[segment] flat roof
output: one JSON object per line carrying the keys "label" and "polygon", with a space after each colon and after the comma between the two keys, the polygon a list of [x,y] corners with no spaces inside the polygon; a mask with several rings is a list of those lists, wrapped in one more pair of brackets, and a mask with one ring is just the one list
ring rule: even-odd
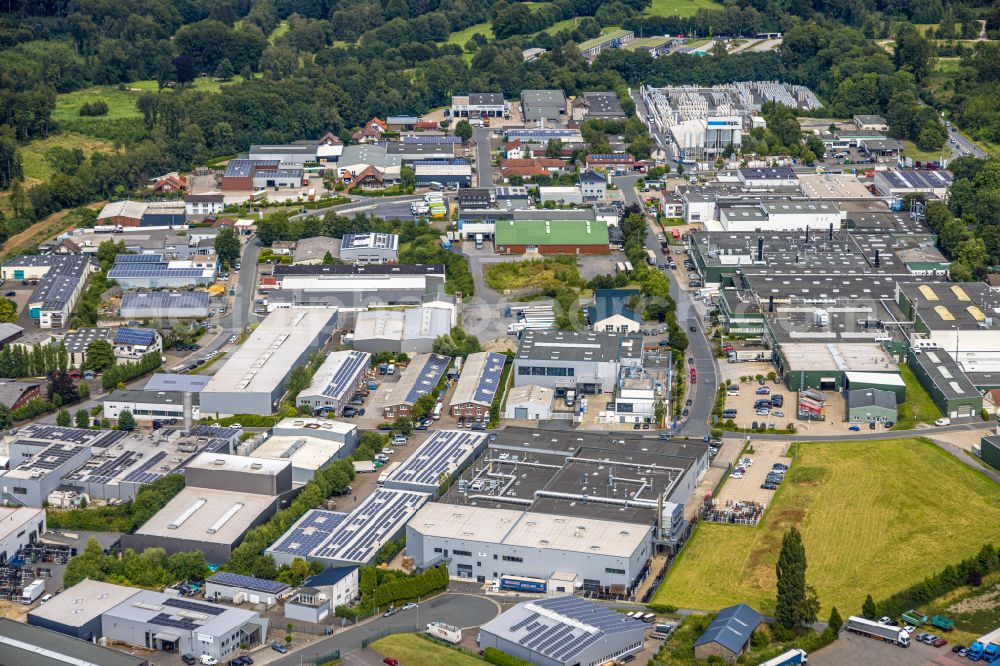
{"label": "flat roof", "polygon": [[266,551],[271,552],[276,552],[306,557],[322,544],[334,531],[337,526],[347,518],[347,513],[316,509],[312,509],[305,514],[276,541]]}
{"label": "flat roof", "polygon": [[983,282],[964,282],[960,283],[940,282],[919,283],[915,282],[900,282],[897,286],[899,291],[910,304],[907,316],[918,316],[929,330],[953,330],[957,327],[964,330],[979,329],[987,330],[1000,328],[1000,295]]}
{"label": "flat roof", "polygon": [[516,355],[516,360],[529,360],[609,362],[627,358],[641,358],[642,350],[642,336],[586,331],[566,331],[528,330],[523,332]]}
{"label": "flat roof", "polygon": [[504,366],[508,360],[506,355],[494,352],[478,352],[469,355],[466,359],[451,399],[453,405],[473,402],[486,406],[491,406],[497,391],[501,389],[500,380]]}
{"label": "flat roof", "polygon": [[[273,496],[198,487],[186,487],[134,533],[169,539],[174,538],[196,542],[200,541],[228,545],[233,544],[276,502]],[[248,458],[252,463],[259,461]]]}
{"label": "flat roof", "polygon": [[602,91],[600,92],[587,92],[583,93],[583,97],[588,104],[587,115],[598,117],[621,117],[625,115],[624,111],[618,98],[617,94],[611,91]]}
{"label": "flat roof", "polygon": [[883,179],[891,189],[906,189],[921,190],[947,188],[951,186],[953,179],[951,172],[943,170],[889,170],[876,172],[876,179]]}
{"label": "flat roof", "polygon": [[66,664],[81,664],[107,666],[146,666],[150,662],[143,656],[131,655],[39,627],[26,624],[0,617],[0,662],[20,666],[66,666]]}
{"label": "flat roof", "polygon": [[104,617],[125,619],[133,623],[141,623],[170,629],[174,628],[192,632],[195,631],[215,637],[223,637],[247,622],[260,618],[256,612],[231,607],[200,600],[196,601],[149,590],[140,590],[136,595],[108,611]]}
{"label": "flat roof", "polygon": [[855,343],[802,343],[782,343],[780,350],[788,365],[787,372],[808,371],[820,371],[843,372],[865,371],[875,368],[884,368],[887,372],[897,372],[897,367],[891,356],[877,342]]}
{"label": "flat roof", "polygon": [[373,249],[394,250],[398,249],[399,241],[399,236],[396,234],[380,233],[362,233],[360,234],[345,234],[342,239],[341,249]]}
{"label": "flat roof", "polygon": [[435,493],[443,480],[449,478],[465,464],[476,452],[481,447],[487,436],[485,432],[454,430],[435,430],[404,462],[389,475],[384,484],[386,488],[420,486],[426,492]]}
{"label": "flat roof", "polygon": [[901,376],[897,373],[883,373],[859,371],[846,372],[846,378],[849,382],[872,383],[887,386],[905,387],[905,383]]}
{"label": "flat roof", "polygon": [[203,291],[155,291],[151,292],[126,292],[122,298],[121,309],[145,308],[154,310],[191,309],[208,309],[210,302],[210,297],[208,293]]}
{"label": "flat roof", "polygon": [[547,89],[543,90],[523,90],[521,94],[522,103],[527,105],[562,106],[564,107],[566,103],[565,93],[560,89]]}
{"label": "flat roof", "polygon": [[318,340],[324,343],[332,332],[337,315],[336,308],[289,308],[272,311],[242,345],[229,357],[204,388],[203,392],[259,392],[270,393],[283,382],[305,349]]}
{"label": "flat roof", "polygon": [[290,461],[293,467],[305,469],[317,470],[322,468],[338,457],[340,450],[346,445],[327,439],[302,436],[272,436],[251,453],[249,457],[257,459],[268,459],[282,461]]}
{"label": "flat roof", "polygon": [[199,375],[164,373],[156,373],[152,375],[143,388],[147,391],[175,391],[184,392],[188,391],[196,393],[201,391],[212,377],[205,375]]}
{"label": "flat roof", "polygon": [[399,532],[415,513],[432,496],[425,493],[377,488],[374,493],[362,501],[360,505],[344,518],[341,513],[330,519],[337,524],[329,530],[318,530],[327,534],[316,539],[316,544],[309,549],[298,542],[290,541],[299,525],[308,521],[315,521],[323,515],[314,511],[307,514],[264,552],[275,552],[317,559],[330,560],[367,564],[384,545]]}
{"label": "flat roof", "polygon": [[868,407],[878,407],[895,410],[897,406],[897,398],[895,392],[871,388],[855,389],[848,392],[848,405],[849,409],[860,409]]}
{"label": "flat roof", "polygon": [[289,463],[285,461],[279,461],[255,460],[245,456],[216,453],[201,453],[188,463],[188,468],[217,471],[215,470],[223,470],[248,474],[274,476],[278,474],[287,467]]}
{"label": "flat roof", "polygon": [[411,359],[408,366],[404,369],[400,378],[396,384],[383,384],[388,387],[384,399],[384,405],[413,404],[420,397],[433,391],[443,376],[451,361],[451,357],[434,354],[419,354]]}
{"label": "flat roof", "polygon": [[138,592],[139,588],[98,581],[87,578],[55,595],[52,599],[29,612],[29,620],[37,618],[67,626],[79,627],[128,599]]}
{"label": "flat roof", "polygon": [[315,265],[305,264],[289,265],[281,264],[274,266],[273,273],[274,278],[303,275],[307,276],[318,275],[343,276],[370,275],[390,276],[395,275],[445,275],[445,266],[441,264],[390,264],[349,264]]}
{"label": "flat roof", "polygon": [[857,176],[853,174],[821,173],[823,174],[800,174],[798,177],[803,193],[811,199],[875,199],[875,196]]}
{"label": "flat roof", "polygon": [[967,398],[980,398],[981,394],[951,355],[943,349],[927,349],[918,354],[911,350],[910,357],[918,363],[940,393],[947,400]]}
{"label": "flat roof", "polygon": [[210,582],[215,584],[277,594],[280,594],[291,589],[289,585],[281,582],[237,574],[229,572],[218,572],[206,578],[206,582]]}

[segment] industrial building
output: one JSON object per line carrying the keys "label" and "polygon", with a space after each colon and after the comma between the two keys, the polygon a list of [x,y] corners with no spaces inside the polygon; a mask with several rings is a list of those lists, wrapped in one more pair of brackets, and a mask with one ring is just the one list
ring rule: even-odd
{"label": "industrial building", "polygon": [[276,510],[279,498],[292,490],[292,463],[286,460],[280,461],[204,452],[186,466],[186,487],[134,533],[122,537],[122,547],[140,551],[150,547],[164,548],[168,554],[193,550],[203,551],[209,563],[224,563],[249,530],[267,521]]}
{"label": "industrial building", "polygon": [[567,112],[567,101],[563,90],[524,90],[521,94],[521,112],[524,122],[553,121],[557,123],[565,120]]}
{"label": "industrial building", "polygon": [[403,416],[408,416],[414,403],[422,396],[430,394],[436,390],[451,362],[451,358],[437,354],[421,354],[412,358],[404,370],[397,383],[383,386],[388,386],[383,397],[383,416],[390,420]]}
{"label": "industrial building", "polygon": [[448,187],[455,187],[462,188],[471,187],[472,181],[472,167],[468,160],[462,159],[421,159],[413,162],[415,182],[418,187],[424,187],[437,184]]}
{"label": "industrial building", "polygon": [[526,601],[518,604],[482,626],[479,632],[479,646],[483,649],[492,647],[522,660],[541,666],[572,666],[610,663],[643,650],[646,625],[640,621],[603,605],[573,596],[563,596],[554,598]]}
{"label": "industrial building", "polygon": [[[622,432],[540,430],[536,428],[507,427],[489,442],[486,451],[466,470],[441,499],[445,503],[469,507],[523,511],[655,527],[650,537],[656,548],[672,548],[677,544],[686,524],[683,517],[683,508],[708,468],[707,450],[702,443],[658,441],[656,447],[650,447],[649,440]],[[554,570],[564,571],[545,558],[533,560],[520,569],[507,572],[545,578]],[[630,586],[638,575],[636,570],[630,580],[626,572],[615,577],[597,576],[582,583],[593,587]],[[426,558],[433,557],[433,546],[425,549]],[[629,480],[644,477],[645,481],[637,485]]]}
{"label": "industrial building", "polygon": [[213,258],[197,259],[182,261],[169,261],[159,254],[146,255],[119,255],[108,273],[108,279],[117,281],[123,289],[146,289],[181,288],[207,286],[215,281],[217,266],[217,260]]}
{"label": "industrial building", "polygon": [[303,364],[310,355],[324,346],[335,327],[338,310],[327,308],[285,309],[271,312],[244,343],[229,357],[200,393],[200,405],[202,414],[239,414],[244,413],[268,415],[273,413],[285,391],[288,376],[295,366]]}
{"label": "industrial building", "polygon": [[292,307],[335,307],[350,312],[362,311],[369,308],[418,305],[444,291],[445,269],[442,265],[371,264],[365,265],[277,265],[273,272],[278,288],[268,292],[268,307],[270,311]]}
{"label": "industrial building", "polygon": [[154,373],[149,378],[143,388],[143,390],[150,391],[171,391],[199,393],[212,377],[208,375],[197,375],[166,373]]}
{"label": "industrial building", "polygon": [[102,666],[149,666],[150,662],[145,658],[61,635],[38,626],[33,626],[5,618],[0,618],[0,663],[22,666],[65,666],[65,664],[98,664]]}
{"label": "industrial building", "polygon": [[467,95],[453,95],[451,100],[450,117],[455,118],[501,118],[508,115],[508,109],[502,93],[496,92],[489,93],[471,93]]}
{"label": "industrial building", "polygon": [[953,179],[951,172],[943,170],[894,170],[876,170],[873,183],[876,189],[884,196],[889,197],[902,198],[909,194],[923,194],[945,200]]}
{"label": "industrial building", "polygon": [[310,510],[265,551],[279,564],[289,564],[297,557],[335,567],[369,564],[384,544],[398,537],[414,514],[432,496],[422,493],[378,488],[349,514],[316,509]]}
{"label": "industrial building", "polygon": [[854,389],[847,392],[847,421],[854,423],[895,423],[898,418],[896,396],[893,392],[876,389]]}
{"label": "industrial building", "polygon": [[187,653],[195,655],[208,655],[220,661],[227,659],[241,649],[241,645],[254,646],[265,642],[269,620],[255,612],[201,601],[195,601],[150,590],[141,590],[127,600],[104,613],[102,621],[104,636],[110,641],[171,653]]}
{"label": "industrial building", "polygon": [[563,390],[573,389],[582,394],[609,393],[617,380],[621,367],[641,367],[643,341],[641,336],[594,332],[527,330],[522,333],[514,361],[514,387],[532,384]]}
{"label": "industrial building", "polygon": [[552,404],[554,393],[553,389],[532,384],[511,387],[506,396],[504,418],[513,419],[551,420],[552,416]]}
{"label": "industrial building", "polygon": [[363,177],[366,172],[373,173],[381,180],[381,184],[385,186],[399,181],[402,162],[402,156],[397,153],[390,153],[386,145],[360,143],[362,144],[345,146],[337,164],[337,177],[349,185],[353,185],[359,176]]}
{"label": "industrial building", "polygon": [[303,187],[304,172],[302,168],[293,164],[283,164],[280,160],[270,159],[252,159],[239,158],[230,160],[227,164],[221,180],[221,188],[223,192],[256,192],[260,190],[272,190],[294,188],[299,188]]}
{"label": "industrial building", "polygon": [[87,276],[99,268],[88,256],[52,254],[53,255],[23,255],[11,258],[3,266],[0,274],[4,280],[37,280],[38,284],[27,304],[30,319],[36,322],[40,329],[62,328],[67,324],[86,282]]}
{"label": "industrial building", "polygon": [[359,234],[345,234],[341,242],[339,257],[342,261],[358,264],[398,263],[399,236],[395,234],[370,232]]}
{"label": "industrial building", "polygon": [[957,361],[969,372],[984,372],[1000,368],[1000,295],[983,282],[937,283],[901,282],[897,283],[894,299],[902,310],[904,318],[913,322],[914,344],[923,343],[957,353]]}
{"label": "industrial building", "polygon": [[826,231],[832,224],[837,229],[841,227],[842,216],[838,208],[828,201],[769,201],[756,205],[720,207],[719,212],[721,226],[724,231],[732,232],[779,231],[797,231],[809,229]]}
{"label": "industrial building", "polygon": [[322,411],[329,416],[339,417],[357,390],[364,387],[371,362],[371,354],[364,351],[339,351],[330,353],[327,358],[313,376],[310,386],[299,393],[296,399],[296,406],[309,406],[315,411]]}
{"label": "industrial building", "polygon": [[47,602],[29,611],[27,618],[28,624],[40,627],[88,642],[96,641],[103,636],[102,623],[103,613],[126,601],[140,591],[139,588],[88,579],[85,579],[75,585],[62,591]]}
{"label": "industrial building", "polygon": [[[358,430],[356,426],[345,422],[326,419],[296,417],[284,419],[274,426],[270,437],[253,449],[246,448],[245,454],[253,458],[291,462],[293,484],[304,484],[311,480],[317,471],[326,467],[338,459],[343,459],[354,451],[358,442]],[[244,447],[240,447],[239,451],[244,452]]]}
{"label": "industrial building", "polygon": [[[117,420],[123,411],[129,411],[139,423],[173,418],[178,420],[184,418],[185,406],[184,392],[117,389],[104,396],[100,400],[105,418]],[[190,399],[191,419],[200,419],[200,411],[197,394],[193,394]]]}
{"label": "industrial building", "polygon": [[254,605],[262,604],[268,607],[275,605],[283,598],[288,596],[292,591],[291,586],[280,582],[226,572],[217,572],[205,579],[205,587],[204,591],[205,599],[214,601],[227,600],[239,605],[241,599]]}
{"label": "industrial building", "polygon": [[0,563],[5,563],[12,559],[20,549],[39,540],[46,530],[46,517],[45,510],[40,508],[18,507],[0,507]]}
{"label": "industrial building", "polygon": [[602,221],[567,219],[558,219],[542,222],[512,219],[496,223],[494,233],[495,250],[497,254],[515,254],[536,253],[544,255],[549,254],[609,254],[609,238],[607,224]]}
{"label": "industrial building", "polygon": [[456,430],[435,430],[416,450],[380,483],[384,488],[426,493],[433,495],[437,493],[441,485],[465,467],[468,462],[485,450],[487,434],[483,432]]}
{"label": "industrial building", "polygon": [[925,348],[913,347],[908,352],[907,363],[945,417],[953,418],[978,416],[983,408],[983,396],[948,351],[938,348]]}
{"label": "industrial building", "polygon": [[581,95],[576,97],[571,104],[572,120],[581,121],[594,118],[599,119],[625,119],[626,115],[616,93],[611,91],[603,92],[585,92]]}
{"label": "industrial building", "polygon": [[981,437],[979,448],[979,454],[981,459],[996,470],[1000,470],[1000,435],[989,435]]}
{"label": "industrial building", "polygon": [[434,340],[440,336],[450,334],[453,322],[453,311],[445,308],[429,307],[416,307],[400,310],[374,310],[358,313],[355,325],[353,344],[355,349],[373,353],[384,352],[415,354],[426,354],[432,350]]}
{"label": "industrial building", "polygon": [[643,320],[633,307],[629,307],[630,300],[640,296],[639,290],[633,289],[596,289],[594,293],[595,303],[585,309],[588,325],[595,331],[613,333],[637,333],[642,329]]}
{"label": "industrial building", "polygon": [[450,402],[449,413],[455,417],[467,417],[488,418],[489,410],[499,391],[502,392],[503,388],[500,384],[503,369],[508,359],[506,355],[494,352],[478,352],[469,355],[466,359]]}
{"label": "industrial building", "polygon": [[154,291],[150,292],[127,292],[123,295],[118,315],[124,319],[142,320],[147,319],[203,319],[208,317],[210,306],[210,297],[207,291]]}
{"label": "industrial building", "polygon": [[186,225],[186,214],[184,202],[180,201],[141,202],[125,200],[106,204],[97,215],[96,222],[98,226],[159,228],[181,226]]}

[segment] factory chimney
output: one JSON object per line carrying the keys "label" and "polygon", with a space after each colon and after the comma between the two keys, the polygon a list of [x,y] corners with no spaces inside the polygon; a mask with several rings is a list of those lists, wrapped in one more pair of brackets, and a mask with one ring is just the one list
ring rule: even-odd
{"label": "factory chimney", "polygon": [[763,261],[763,250],[764,240],[763,236],[759,236],[757,240],[757,259],[758,263]]}
{"label": "factory chimney", "polygon": [[880,265],[880,250],[876,248],[875,252],[874,265],[877,269]]}
{"label": "factory chimney", "polygon": [[192,405],[193,401],[192,392],[186,390],[183,394],[183,431],[185,435],[190,434],[192,427],[193,413],[193,409]]}
{"label": "factory chimney", "polygon": [[810,228],[807,224],[807,226],[805,230],[805,242],[807,245],[810,241]]}
{"label": "factory chimney", "polygon": [[769,295],[768,310],[769,314],[774,312],[774,299],[773,295]]}
{"label": "factory chimney", "polygon": [[828,240],[832,242],[833,238],[834,227],[833,223],[830,223],[829,227],[828,236]]}

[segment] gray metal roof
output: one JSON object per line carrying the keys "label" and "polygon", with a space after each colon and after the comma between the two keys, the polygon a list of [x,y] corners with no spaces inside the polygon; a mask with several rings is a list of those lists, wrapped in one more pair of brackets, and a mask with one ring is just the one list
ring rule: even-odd
{"label": "gray metal roof", "polygon": [[763,620],[763,616],[745,604],[738,604],[720,610],[711,624],[695,643],[695,647],[711,643],[718,643],[734,654],[738,654],[749,641],[753,632]]}
{"label": "gray metal roof", "polygon": [[848,391],[848,405],[849,409],[860,409],[870,407],[877,407],[891,410],[895,410],[897,406],[896,395],[894,392],[870,388],[856,389]]}
{"label": "gray metal roof", "polygon": [[584,361],[599,362],[615,361],[623,358],[636,358],[641,356],[642,344],[642,336],[623,335],[597,332],[531,330],[523,332],[515,359],[522,360]]}
{"label": "gray metal roof", "polygon": [[290,586],[285,583],[227,572],[218,572],[206,579],[206,583],[213,583],[215,584],[277,594],[290,590]]}
{"label": "gray metal roof", "polygon": [[197,393],[201,391],[211,378],[211,376],[205,375],[198,375],[163,373],[157,373],[152,375],[143,388],[147,391],[175,391],[182,392],[189,391]]}
{"label": "gray metal roof", "polygon": [[99,664],[103,666],[145,666],[150,663],[146,658],[136,655],[130,655],[39,627],[26,624],[0,617],[0,663],[21,666],[64,666],[68,663],[80,663]]}
{"label": "gray metal roof", "polygon": [[210,297],[208,293],[203,291],[155,291],[151,292],[127,292],[123,295],[121,309],[125,310],[138,309],[145,309],[154,313],[178,309],[190,309],[195,310],[208,309],[210,302]]}

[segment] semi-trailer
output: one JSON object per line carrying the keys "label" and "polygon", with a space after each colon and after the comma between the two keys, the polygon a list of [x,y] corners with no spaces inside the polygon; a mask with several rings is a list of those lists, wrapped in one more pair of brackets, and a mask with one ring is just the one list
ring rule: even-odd
{"label": "semi-trailer", "polygon": [[807,664],[807,653],[803,650],[798,648],[790,650],[759,665],[762,666],[785,666],[803,664]]}
{"label": "semi-trailer", "polygon": [[875,622],[861,617],[850,616],[846,624],[846,629],[854,633],[868,637],[892,643],[900,647],[909,647],[910,643],[909,633],[900,628]]}
{"label": "semi-trailer", "polygon": [[1000,660],[1000,627],[992,632],[982,636],[970,645],[966,655],[969,660],[974,661],[983,661],[986,663],[992,663]]}
{"label": "semi-trailer", "polygon": [[907,623],[916,627],[927,623],[928,619],[928,616],[915,609],[911,609],[901,614],[901,618]]}
{"label": "semi-trailer", "polygon": [[438,621],[434,621],[427,624],[426,633],[431,636],[448,642],[454,644],[460,643],[462,639],[462,632],[460,628]]}

